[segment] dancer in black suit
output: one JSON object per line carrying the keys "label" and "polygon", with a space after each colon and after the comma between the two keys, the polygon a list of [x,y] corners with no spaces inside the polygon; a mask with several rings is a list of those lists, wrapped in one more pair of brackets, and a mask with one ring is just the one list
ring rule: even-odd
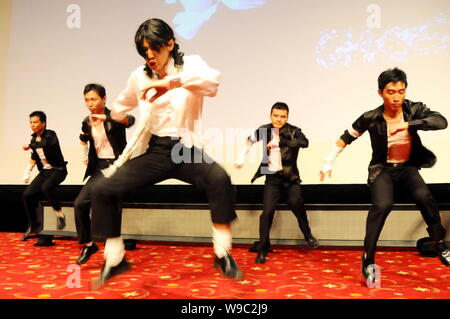
{"label": "dancer in black suit", "polygon": [[[43,217],[37,211],[39,200],[43,198],[49,201],[57,217],[57,229],[62,230],[65,226],[65,217],[61,210],[61,206],[59,201],[55,195],[55,191],[58,185],[64,181],[67,175],[66,163],[63,156],[56,133],[46,128],[47,120],[46,114],[41,111],[34,111],[29,116],[30,122],[30,126],[33,132],[31,140],[29,144],[23,146],[24,150],[32,152],[30,161],[25,170],[23,179],[26,184],[30,183],[30,178],[34,165],[38,167],[39,173],[27,187],[23,194],[23,199],[29,225],[23,240],[27,240],[28,238],[37,237],[43,226]],[[52,243],[45,239],[42,235],[36,245],[41,246],[51,245]]]}
{"label": "dancer in black suit", "polygon": [[378,80],[378,93],[383,100],[382,105],[361,115],[333,146],[320,173],[320,177],[323,182],[326,176],[331,176],[333,162],[346,146],[362,135],[365,131],[369,131],[372,148],[372,157],[369,168],[368,184],[370,188],[372,205],[368,213],[366,224],[366,231],[362,261],[362,273],[367,280],[373,282],[376,276],[374,272],[375,252],[378,239],[386,219],[392,208],[394,201],[394,187],[397,186],[408,193],[416,203],[428,227],[427,230],[436,247],[441,262],[446,266],[450,265],[450,253],[444,242],[446,231],[442,225],[438,207],[430,191],[419,173],[420,168],[431,167],[435,164],[436,158],[434,154],[423,146],[418,131],[438,130],[447,128],[447,121],[440,113],[431,110],[421,102],[415,102],[405,99],[407,87],[407,77],[404,71],[395,68],[384,71],[380,74]]}
{"label": "dancer in black suit", "polygon": [[102,85],[91,83],[84,86],[84,102],[91,114],[83,120],[81,128],[80,139],[84,156],[83,160],[87,167],[85,172],[84,179],[90,177],[80,192],[75,201],[74,206],[76,228],[80,245],[83,245],[80,256],[77,260],[77,264],[83,264],[87,262],[92,254],[99,250],[92,238],[91,231],[90,211],[91,205],[91,189],[94,181],[101,174],[101,170],[108,167],[121,154],[127,143],[126,136],[126,128],[130,127],[134,124],[135,118],[129,114],[123,124],[112,120],[110,115],[110,111],[106,106],[106,90]]}
{"label": "dancer in black suit", "polygon": [[245,160],[245,156],[253,144],[259,141],[263,140],[263,159],[261,164],[251,181],[252,183],[258,178],[262,176],[266,176],[263,199],[263,211],[260,217],[260,225],[259,227],[260,239],[250,251],[258,251],[256,263],[260,264],[264,263],[270,247],[270,239],[269,235],[275,212],[275,207],[283,194],[287,202],[297,219],[300,228],[309,247],[313,248],[317,248],[319,244],[316,238],[312,235],[307,216],[301,191],[301,181],[299,172],[297,166],[297,161],[299,149],[308,147],[309,142],[303,133],[301,129],[288,123],[289,108],[287,104],[281,102],[277,102],[272,106],[270,115],[271,123],[262,126],[256,130],[252,136],[248,137],[247,141],[247,146],[243,151],[237,160],[235,166],[240,169],[243,165]]}

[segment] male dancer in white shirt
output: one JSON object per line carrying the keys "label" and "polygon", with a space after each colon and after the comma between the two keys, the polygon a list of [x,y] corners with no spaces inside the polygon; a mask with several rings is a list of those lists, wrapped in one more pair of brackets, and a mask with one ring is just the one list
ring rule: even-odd
{"label": "male dancer in white shirt", "polygon": [[201,116],[204,96],[215,97],[219,83],[219,72],[211,68],[198,56],[185,56],[180,52],[172,28],[160,19],[150,19],[141,24],[136,33],[135,40],[138,53],[145,59],[146,64],[137,68],[131,75],[125,89],[113,104],[111,117],[118,122],[126,119],[127,112],[139,106],[143,114],[134,136],[129,141],[123,153],[114,164],[104,171],[106,178],[99,179],[93,186],[92,199],[92,231],[94,238],[101,240],[106,239],[104,256],[105,260],[98,286],[113,276],[129,269],[130,265],[124,257],[124,245],[121,236],[121,212],[119,200],[124,194],[149,186],[169,178],[175,178],[194,185],[206,192],[210,204],[213,227],[212,237],[215,255],[214,265],[226,276],[237,279],[241,278],[242,274],[230,252],[231,248],[231,223],[236,217],[234,206],[234,188],[226,171],[199,149],[201,141],[194,133],[201,125]]}

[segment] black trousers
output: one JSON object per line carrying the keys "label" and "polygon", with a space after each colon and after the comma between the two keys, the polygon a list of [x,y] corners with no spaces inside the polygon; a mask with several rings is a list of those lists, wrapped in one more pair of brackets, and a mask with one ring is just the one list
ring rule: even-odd
{"label": "black trousers", "polygon": [[89,179],[83,187],[75,200],[74,205],[75,222],[78,239],[79,244],[83,244],[88,243],[92,241],[91,230],[91,219],[90,215],[91,209],[91,200],[92,186],[97,178],[101,175],[101,170],[108,167],[113,160],[98,159],[95,169],[93,173]]}
{"label": "black trousers", "polygon": [[438,207],[428,187],[419,173],[417,168],[412,166],[396,167],[385,167],[378,177],[377,176],[370,187],[372,205],[368,213],[366,224],[366,233],[364,243],[364,249],[366,253],[366,259],[369,264],[373,264],[377,242],[387,217],[391,211],[394,201],[394,190],[396,186],[404,191],[411,196],[413,200],[418,207],[424,220],[428,227],[427,230],[431,238],[436,241],[444,239],[446,232],[442,225]]}
{"label": "black trousers", "polygon": [[43,169],[26,188],[23,194],[23,201],[29,224],[29,231],[32,233],[38,233],[42,230],[43,224],[43,218],[42,214],[39,214],[37,210],[39,201],[43,199],[49,201],[53,209],[57,211],[61,210],[61,206],[59,200],[56,198],[55,193],[57,186],[64,181],[67,175],[67,169]]}
{"label": "black trousers", "polygon": [[283,180],[283,178],[276,175],[266,175],[263,198],[263,211],[260,217],[259,235],[260,239],[257,248],[261,251],[268,251],[270,244],[270,231],[274,217],[276,205],[282,197],[287,203],[297,219],[299,227],[305,238],[311,237],[311,232],[301,191],[301,187],[299,182],[287,182]]}
{"label": "black trousers", "polygon": [[206,192],[210,207],[212,223],[228,224],[236,218],[235,207],[235,190],[228,175],[225,170],[197,148],[191,148],[181,147],[178,141],[165,137],[152,136],[149,147],[146,153],[127,162],[110,178],[102,177],[96,180],[92,188],[92,232],[94,239],[99,240],[121,236],[121,219],[122,215],[121,200],[124,195],[135,190],[139,190],[170,178],[174,178],[193,185]]}

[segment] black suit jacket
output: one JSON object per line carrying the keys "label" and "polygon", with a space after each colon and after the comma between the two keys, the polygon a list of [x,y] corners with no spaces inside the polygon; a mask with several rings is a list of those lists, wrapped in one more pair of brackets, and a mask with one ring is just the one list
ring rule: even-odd
{"label": "black suit jacket", "polygon": [[[300,175],[297,166],[297,161],[299,149],[308,147],[309,141],[298,127],[286,123],[279,131],[280,140],[279,144],[281,153],[282,167],[282,171],[278,173],[285,179],[292,182],[295,181],[301,182]],[[262,162],[251,181],[253,183],[258,178],[264,175],[269,175],[268,166],[270,153],[267,150],[267,145],[272,139],[272,134],[273,124],[266,124],[257,129],[254,134],[254,138],[258,141],[263,140],[263,157]]]}
{"label": "black suit jacket", "polygon": [[[418,134],[418,130],[438,130],[447,128],[447,120],[440,113],[430,110],[426,105],[421,102],[413,102],[409,100],[405,100],[402,106],[404,121],[409,123],[408,129],[412,139],[412,147],[409,162],[410,164],[419,168],[423,168],[432,167],[436,161],[436,157],[431,151],[424,147]],[[384,108],[384,104],[378,107],[361,115],[352,125],[353,129],[360,134],[369,131],[372,149],[372,157],[369,166],[369,170],[368,185],[377,177],[386,161],[388,149],[387,144],[387,125],[383,116]],[[346,144],[350,144],[357,138],[350,134],[347,129],[341,137]]]}
{"label": "black suit jacket", "polygon": [[43,166],[38,154],[36,151],[37,148],[42,148],[45,156],[48,162],[53,168],[58,169],[65,169],[67,163],[64,159],[56,133],[55,131],[45,129],[41,135],[41,141],[39,142],[36,141],[37,135],[36,133],[32,134],[31,141],[29,145],[32,151],[31,159],[35,161],[39,171],[43,170]]}
{"label": "black suit jacket", "polygon": [[[108,139],[114,152],[115,160],[121,154],[127,143],[125,129],[132,126],[134,124],[135,120],[134,116],[128,114],[128,121],[127,125],[112,120],[109,109],[105,107],[105,111],[106,119],[103,124]],[[83,180],[94,173],[96,168],[98,159],[92,134],[92,128],[89,119],[89,115],[82,121],[82,132],[80,135],[80,140],[84,142],[89,142],[89,146],[88,165]]]}

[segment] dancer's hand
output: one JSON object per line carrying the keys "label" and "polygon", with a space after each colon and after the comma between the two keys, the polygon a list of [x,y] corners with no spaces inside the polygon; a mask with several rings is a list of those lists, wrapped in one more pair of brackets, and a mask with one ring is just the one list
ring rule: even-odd
{"label": "dancer's hand", "polygon": [[332,174],[332,170],[331,169],[329,170],[325,170],[327,171],[321,170],[319,174],[320,176],[320,181],[324,181],[328,175],[329,178],[331,178]]}
{"label": "dancer's hand", "polygon": [[100,124],[105,121],[106,121],[106,115],[104,114],[91,114],[89,117],[89,119],[92,125],[95,126],[96,126]]}
{"label": "dancer's hand", "polygon": [[[147,100],[151,102],[153,102],[153,101],[167,92],[170,82],[168,79],[164,79],[160,80],[153,80],[149,81],[149,85],[141,90],[140,93],[140,97],[138,97],[142,100]],[[148,96],[147,95],[151,89],[154,89],[154,92]]]}
{"label": "dancer's hand", "polygon": [[405,130],[408,129],[409,125],[408,122],[403,123],[395,124],[390,125],[389,130],[389,134],[392,135],[396,134],[397,133]]}

